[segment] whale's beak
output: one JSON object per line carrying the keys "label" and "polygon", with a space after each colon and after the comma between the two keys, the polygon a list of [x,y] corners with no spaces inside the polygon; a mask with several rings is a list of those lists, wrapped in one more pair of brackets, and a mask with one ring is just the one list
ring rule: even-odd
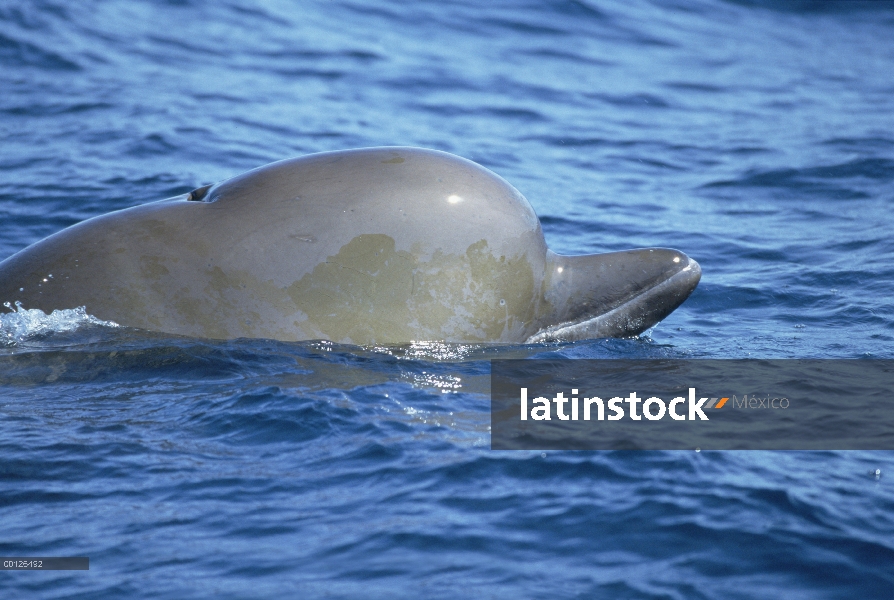
{"label": "whale's beak", "polygon": [[581,256],[562,256],[549,252],[544,299],[552,308],[549,324],[528,339],[528,343],[558,340],[567,341],[593,338],[634,336],[653,326],[667,316],[688,298],[700,280],[701,270],[697,262],[677,250],[658,248],[646,248],[620,252]]}

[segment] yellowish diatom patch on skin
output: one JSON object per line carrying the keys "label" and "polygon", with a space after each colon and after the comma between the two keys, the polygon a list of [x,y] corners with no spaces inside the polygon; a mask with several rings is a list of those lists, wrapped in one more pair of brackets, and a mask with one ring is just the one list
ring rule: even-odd
{"label": "yellowish diatom patch on skin", "polygon": [[204,336],[216,338],[237,337],[250,337],[254,332],[261,331],[265,337],[276,339],[294,339],[295,331],[283,331],[268,325],[281,322],[276,316],[290,315],[295,316],[297,312],[286,292],[270,281],[262,281],[249,271],[239,270],[225,272],[219,267],[215,266],[208,272],[209,278],[202,295],[202,302],[193,306],[195,300],[189,288],[184,288],[177,307],[181,313],[189,316],[191,325],[201,328]]}
{"label": "yellowish diatom patch on skin", "polygon": [[529,325],[535,316],[534,272],[526,257],[494,256],[484,239],[470,245],[463,255],[436,253],[424,261],[410,252],[396,249],[394,239],[385,234],[361,234],[345,244],[336,255],[330,257],[287,289],[296,306],[306,313],[308,320],[302,325],[329,339],[362,344],[403,342],[409,339],[450,339],[468,341],[498,340],[515,329]]}

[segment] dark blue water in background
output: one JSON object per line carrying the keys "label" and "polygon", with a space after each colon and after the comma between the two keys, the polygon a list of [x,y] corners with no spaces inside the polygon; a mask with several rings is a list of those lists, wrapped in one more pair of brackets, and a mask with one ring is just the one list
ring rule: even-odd
{"label": "dark blue water in background", "polygon": [[513,183],[535,206],[553,251],[579,254],[654,245],[678,248],[701,262],[704,279],[686,304],[641,338],[543,346],[491,347],[422,343],[396,348],[356,348],[325,343],[207,342],[102,326],[76,311],[0,315],[0,556],[90,556],[90,572],[0,572],[2,598],[208,597],[463,598],[894,598],[894,454],[879,452],[497,452],[489,450],[489,359],[551,355],[579,358],[893,358],[894,342],[894,5],[885,2],[631,1],[445,2],[233,0],[66,2],[37,1],[0,3],[0,259],[84,218],[181,193],[278,159],[314,152],[377,145],[413,145],[445,150],[479,162]]}

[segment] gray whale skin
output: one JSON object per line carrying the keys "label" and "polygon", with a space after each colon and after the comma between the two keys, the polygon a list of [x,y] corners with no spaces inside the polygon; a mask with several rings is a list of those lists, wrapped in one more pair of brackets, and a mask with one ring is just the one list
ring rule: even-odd
{"label": "gray whale skin", "polygon": [[184,195],[98,216],[65,229],[0,262],[0,300],[46,311],[84,306],[90,315],[126,326],[181,335],[219,339],[247,337],[290,341],[320,339],[364,345],[423,341],[528,343],[637,335],[666,317],[690,295],[700,279],[700,265],[675,249],[650,248],[583,256],[560,256],[547,249],[540,224],[530,204],[512,185],[478,164],[444,152],[406,147],[385,147],[321,153],[277,162]]}

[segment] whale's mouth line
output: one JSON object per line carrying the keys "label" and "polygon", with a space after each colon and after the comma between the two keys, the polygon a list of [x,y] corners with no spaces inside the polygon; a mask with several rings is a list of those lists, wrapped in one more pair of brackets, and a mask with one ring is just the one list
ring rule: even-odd
{"label": "whale's mouth line", "polygon": [[701,276],[701,269],[696,261],[689,259],[687,265],[666,279],[633,295],[606,312],[577,321],[571,321],[547,327],[530,336],[524,343],[528,344],[556,341],[573,341],[587,339],[630,337],[637,335],[658,323],[684,302],[695,288]]}

